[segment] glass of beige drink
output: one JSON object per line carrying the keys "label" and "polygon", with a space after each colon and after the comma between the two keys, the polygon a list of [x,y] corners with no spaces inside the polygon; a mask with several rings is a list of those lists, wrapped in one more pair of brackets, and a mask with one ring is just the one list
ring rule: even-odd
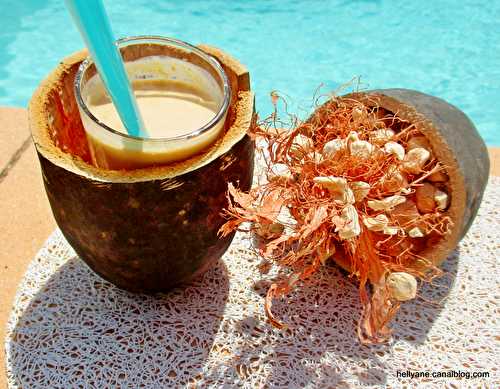
{"label": "glass of beige drink", "polygon": [[87,136],[93,163],[98,167],[109,169],[131,169],[165,164],[185,159],[202,151],[212,144],[222,132],[231,98],[229,82],[225,73],[217,61],[200,49],[179,40],[153,36],[127,38],[117,41],[125,66],[148,136],[142,138],[128,135],[90,57],[82,63],[77,73],[75,81],[75,93],[81,117]]}

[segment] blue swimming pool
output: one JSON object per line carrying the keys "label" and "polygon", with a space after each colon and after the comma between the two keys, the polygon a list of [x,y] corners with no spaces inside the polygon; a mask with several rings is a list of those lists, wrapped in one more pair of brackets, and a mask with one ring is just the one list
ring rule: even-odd
{"label": "blue swimming pool", "polygon": [[[489,145],[500,145],[500,1],[408,0],[346,0],[324,1],[300,0],[278,1],[180,1],[114,0],[105,2],[117,37],[129,35],[153,34],[171,36],[193,43],[205,42],[224,48],[249,66],[259,111],[264,115],[270,111],[269,91],[276,89],[286,94],[296,105],[307,106],[316,88],[322,83],[324,92],[334,89],[356,76],[360,76],[365,88],[401,87],[413,88],[442,97],[461,108],[470,116]],[[26,105],[32,92],[42,77],[57,64],[58,59],[82,47],[82,42],[66,11],[62,0],[0,0],[1,25],[0,31],[0,105]]]}

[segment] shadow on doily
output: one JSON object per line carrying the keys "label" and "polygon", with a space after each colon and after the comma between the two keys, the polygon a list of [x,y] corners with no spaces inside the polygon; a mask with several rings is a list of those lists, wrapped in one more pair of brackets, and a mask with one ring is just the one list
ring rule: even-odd
{"label": "shadow on doily", "polygon": [[[259,321],[253,316],[246,317],[235,324],[236,329],[244,340],[233,347],[233,357],[229,364],[233,366],[233,382],[244,382],[252,379],[251,375],[265,375],[265,380],[259,382],[259,386],[295,388],[307,387],[352,388],[352,376],[356,377],[358,386],[384,386],[395,373],[386,362],[400,341],[418,345],[424,343],[434,322],[439,316],[446,298],[455,280],[460,253],[456,250],[446,261],[443,267],[445,274],[432,285],[424,285],[420,292],[421,298],[405,304],[392,324],[393,338],[390,343],[378,345],[363,345],[358,340],[356,330],[361,308],[356,280],[348,278],[344,272],[334,267],[326,270],[314,281],[298,289],[285,299],[274,302],[273,313],[291,326],[285,330],[276,330],[266,321]],[[256,291],[263,299],[270,283],[257,282]],[[221,361],[220,366],[212,369],[214,382],[228,361]],[[259,366],[269,366],[264,373]]]}
{"label": "shadow on doily", "polygon": [[226,266],[222,260],[196,281],[185,287],[176,289],[165,295],[156,297],[129,293],[119,289],[97,276],[78,258],[74,257],[61,266],[31,300],[18,319],[9,343],[10,380],[20,388],[125,387],[173,387],[186,384],[202,370],[211,348],[221,320],[228,295],[229,285]]}

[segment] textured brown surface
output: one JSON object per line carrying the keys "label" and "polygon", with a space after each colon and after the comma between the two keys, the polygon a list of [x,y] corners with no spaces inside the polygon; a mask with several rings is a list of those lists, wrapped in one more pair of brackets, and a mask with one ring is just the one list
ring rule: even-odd
{"label": "textured brown surface", "polygon": [[127,290],[151,292],[166,291],[178,284],[189,280],[204,271],[225,252],[233,236],[220,239],[217,234],[224,221],[221,212],[227,205],[227,182],[233,182],[245,190],[250,188],[253,170],[253,142],[246,134],[252,123],[253,105],[247,82],[239,83],[238,67],[234,72],[230,63],[223,63],[227,56],[216,49],[206,47],[223,65],[231,80],[233,100],[225,132],[217,143],[202,154],[189,159],[193,167],[185,162],[131,171],[112,171],[96,168],[85,163],[85,135],[73,129],[81,129],[80,116],[74,105],[73,85],[75,72],[80,63],[77,56],[70,56],[44,81],[30,102],[30,125],[42,168],[44,183],[55,218],[62,232],[78,254],[93,270],[104,278]]}
{"label": "textured brown surface", "polygon": [[222,255],[229,245],[232,237],[221,239],[216,235],[224,220],[220,213],[227,204],[227,182],[239,182],[242,188],[249,189],[253,170],[253,142],[247,136],[231,150],[205,167],[172,179],[130,183],[106,183],[96,182],[68,172],[40,156],[46,188],[56,221],[69,242],[82,259],[95,271],[106,279],[125,289],[136,291],[165,291],[177,284],[186,281],[205,270]]}
{"label": "textured brown surface", "polygon": [[[0,388],[6,387],[3,339],[5,334],[5,324],[10,313],[14,295],[27,266],[55,226],[51,211],[44,190],[38,161],[32,144],[28,149],[22,153],[20,158],[4,180],[0,181],[0,227],[4,242],[13,242],[7,247],[0,251],[0,338],[2,342],[0,349]],[[22,142],[12,144],[3,141],[10,138],[16,142],[24,135],[29,133],[27,125],[27,111],[22,108],[8,108],[2,107],[0,111],[0,125],[2,136],[0,140],[0,149],[5,160],[10,160],[17,153]],[[500,176],[500,148],[488,148],[491,163],[490,174]],[[3,164],[0,169],[5,169]]]}

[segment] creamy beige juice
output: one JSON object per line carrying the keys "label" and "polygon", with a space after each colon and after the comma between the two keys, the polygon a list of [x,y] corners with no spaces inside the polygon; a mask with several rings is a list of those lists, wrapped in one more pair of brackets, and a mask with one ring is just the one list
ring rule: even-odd
{"label": "creamy beige juice", "polygon": [[[88,109],[99,122],[124,136],[114,134],[108,130],[86,125],[87,136],[94,164],[100,167],[112,169],[130,169],[164,164],[185,159],[204,150],[215,141],[223,126],[223,121],[207,132],[189,139],[165,140],[169,138],[188,136],[209,123],[215,118],[221,105],[222,93],[220,87],[202,74],[198,74],[193,70],[194,66],[170,59],[167,64],[164,60],[147,58],[149,59],[126,64],[136,100],[148,134],[148,139],[142,142],[136,138],[129,138],[114,106],[100,81],[92,80],[87,85],[85,102]],[[170,74],[165,71],[185,73],[187,77],[159,78],[163,73]],[[149,74],[149,76],[136,78],[130,76],[132,71]]]}
{"label": "creamy beige juice", "polygon": [[[156,80],[152,81],[142,80],[133,81],[133,88],[139,110],[144,121],[149,138],[167,138],[186,135],[200,128],[214,118],[218,108],[217,103],[199,89],[182,82],[167,80]],[[97,119],[111,128],[122,133],[127,133],[113,104],[104,92],[93,94],[87,102],[87,106]]]}

